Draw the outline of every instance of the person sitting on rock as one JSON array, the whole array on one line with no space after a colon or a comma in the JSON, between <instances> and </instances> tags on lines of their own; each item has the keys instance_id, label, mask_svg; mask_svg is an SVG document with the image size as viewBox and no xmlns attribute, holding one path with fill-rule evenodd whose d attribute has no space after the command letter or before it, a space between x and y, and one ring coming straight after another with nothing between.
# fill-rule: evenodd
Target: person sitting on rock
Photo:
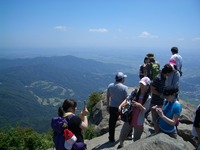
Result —
<instances>
[{"instance_id":1,"label":"person sitting on rock","mask_svg":"<svg viewBox=\"0 0 200 150\"><path fill-rule=\"evenodd\" d=\"M177 100L176 95L178 91L173 89L171 90L164 90L163 95L165 97L166 101L165 100L163 108L158 108L157 105L152 108L153 109L155 109L159 116L159 118L157 120L158 125L159 129L158 133L159 132L161 132L165 133L174 138L177 138L177 134L176 125L180 116L182 109L182 108L181 104Z\"/></svg>"},{"instance_id":2,"label":"person sitting on rock","mask_svg":"<svg viewBox=\"0 0 200 150\"><path fill-rule=\"evenodd\" d=\"M139 82L140 84L138 92L133 91L130 96L127 97L122 103L119 107L119 109L121 109L120 107L122 106L125 101L130 100L132 101L132 114L131 121L129 122L124 122L123 126L120 133L119 140L120 143L117 148L118 149L123 147L123 143L126 138L131 130L134 129L134 131L133 140L136 141L140 139L142 134L144 130L144 126L145 114L148 110L150 106L151 97L150 94L150 84L151 82L149 78L147 77L143 77Z\"/></svg>"}]
</instances>

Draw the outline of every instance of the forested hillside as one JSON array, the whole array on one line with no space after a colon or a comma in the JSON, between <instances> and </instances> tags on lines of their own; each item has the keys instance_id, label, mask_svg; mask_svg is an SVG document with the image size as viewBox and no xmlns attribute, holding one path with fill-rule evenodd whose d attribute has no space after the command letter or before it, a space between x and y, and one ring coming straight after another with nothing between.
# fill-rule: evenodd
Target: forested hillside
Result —
<instances>
[{"instance_id":1,"label":"forested hillside","mask_svg":"<svg viewBox=\"0 0 200 150\"><path fill-rule=\"evenodd\" d=\"M75 98L78 102L78 111L82 108L83 100L86 100L91 93L95 91L103 91L110 82L114 81L114 76L117 71L128 69L130 70L130 67L114 64L107 64L87 59L83 59L71 56L65 56L61 57L50 57L26 59L13 59L15 60L3 59L0 60L0 115L0 126L11 125L18 125L32 127L38 131L47 131L50 127L50 120L52 116L56 115L57 108L64 99L69 98ZM130 81L127 83L133 84L133 80L129 77Z\"/></svg>"}]
</instances>

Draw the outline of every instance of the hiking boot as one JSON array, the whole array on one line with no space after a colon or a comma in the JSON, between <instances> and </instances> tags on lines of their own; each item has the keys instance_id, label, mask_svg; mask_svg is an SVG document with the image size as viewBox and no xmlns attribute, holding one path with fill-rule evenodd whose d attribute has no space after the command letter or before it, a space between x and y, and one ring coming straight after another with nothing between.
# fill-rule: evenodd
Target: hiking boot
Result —
<instances>
[{"instance_id":1,"label":"hiking boot","mask_svg":"<svg viewBox=\"0 0 200 150\"><path fill-rule=\"evenodd\" d=\"M117 149L120 149L124 146L119 145L118 145Z\"/></svg>"},{"instance_id":2,"label":"hiking boot","mask_svg":"<svg viewBox=\"0 0 200 150\"><path fill-rule=\"evenodd\" d=\"M113 140L109 140L110 143L114 143L115 142L114 138Z\"/></svg>"}]
</instances>

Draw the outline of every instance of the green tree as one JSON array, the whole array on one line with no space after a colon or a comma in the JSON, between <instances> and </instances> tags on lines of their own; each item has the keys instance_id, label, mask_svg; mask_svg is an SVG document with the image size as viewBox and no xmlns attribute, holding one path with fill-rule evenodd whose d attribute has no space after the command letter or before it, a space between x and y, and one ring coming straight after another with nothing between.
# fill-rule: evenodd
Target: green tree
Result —
<instances>
[{"instance_id":1,"label":"green tree","mask_svg":"<svg viewBox=\"0 0 200 150\"><path fill-rule=\"evenodd\" d=\"M99 133L95 131L94 125L89 125L87 129L83 132L84 139L89 139L89 140L95 137L99 136Z\"/></svg>"},{"instance_id":2,"label":"green tree","mask_svg":"<svg viewBox=\"0 0 200 150\"><path fill-rule=\"evenodd\" d=\"M47 149L51 147L53 147L52 136L52 132L50 132L46 134L40 134L36 132L31 128L24 128L20 127L12 128L14 127L9 127L0 130L0 149L5 150L36 150Z\"/></svg>"},{"instance_id":3,"label":"green tree","mask_svg":"<svg viewBox=\"0 0 200 150\"><path fill-rule=\"evenodd\" d=\"M91 111L92 113L92 110L96 103L98 103L101 99L102 101L102 94L99 92L93 92L89 97L89 99L87 103L87 107L90 115Z\"/></svg>"}]
</instances>

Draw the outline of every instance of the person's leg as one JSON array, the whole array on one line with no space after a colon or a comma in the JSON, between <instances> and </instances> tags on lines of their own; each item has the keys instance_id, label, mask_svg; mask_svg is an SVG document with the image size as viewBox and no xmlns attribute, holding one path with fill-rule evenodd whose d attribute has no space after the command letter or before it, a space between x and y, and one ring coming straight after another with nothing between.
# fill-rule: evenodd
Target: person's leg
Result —
<instances>
[{"instance_id":1,"label":"person's leg","mask_svg":"<svg viewBox=\"0 0 200 150\"><path fill-rule=\"evenodd\" d=\"M166 133L171 137L177 139L177 131L175 131L171 133Z\"/></svg>"},{"instance_id":2,"label":"person's leg","mask_svg":"<svg viewBox=\"0 0 200 150\"><path fill-rule=\"evenodd\" d=\"M144 130L143 128L134 128L134 139L132 140L136 141L140 139L142 134Z\"/></svg>"},{"instance_id":3,"label":"person's leg","mask_svg":"<svg viewBox=\"0 0 200 150\"><path fill-rule=\"evenodd\" d=\"M114 142L115 140L115 129L116 123L118 119L119 114L118 113L118 108L110 107L109 109L110 113L109 122L109 140L110 142Z\"/></svg>"},{"instance_id":4,"label":"person's leg","mask_svg":"<svg viewBox=\"0 0 200 150\"><path fill-rule=\"evenodd\" d=\"M123 143L124 141L127 137L129 133L132 129L132 125L131 127L130 124L126 122L125 122L122 127L119 138L120 145L123 146Z\"/></svg>"}]
</instances>

